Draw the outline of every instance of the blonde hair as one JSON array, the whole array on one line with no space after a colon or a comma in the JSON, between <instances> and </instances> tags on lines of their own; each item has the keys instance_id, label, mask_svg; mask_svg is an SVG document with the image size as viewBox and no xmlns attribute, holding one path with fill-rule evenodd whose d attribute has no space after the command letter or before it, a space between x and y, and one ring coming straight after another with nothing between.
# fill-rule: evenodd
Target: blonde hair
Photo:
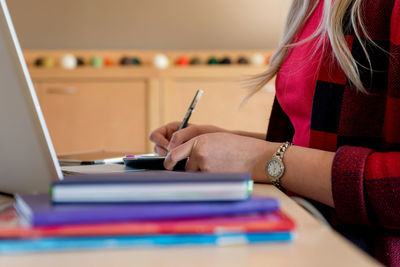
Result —
<instances>
[{"instance_id":1,"label":"blonde hair","mask_svg":"<svg viewBox=\"0 0 400 267\"><path fill-rule=\"evenodd\" d=\"M365 44L361 40L361 34L369 42L377 46L368 35L362 20L361 9L362 0L338 0L334 1L328 0L324 1L323 17L316 31L309 37L298 42L294 42L297 33L300 30L316 8L320 0L293 0L287 18L283 37L278 47L270 60L269 68L264 72L256 76L254 89L250 95L254 94L270 81L278 72L290 48L304 43L317 38L321 49L324 49L325 40L328 39L332 48L333 55L350 82L358 91L366 93L366 90L360 78L360 68L367 69L372 72L371 62ZM369 64L368 67L360 65L353 57L351 51L345 38L344 27L351 27L360 43ZM343 25L346 20L346 14L350 14L350 25Z\"/></svg>"}]
</instances>

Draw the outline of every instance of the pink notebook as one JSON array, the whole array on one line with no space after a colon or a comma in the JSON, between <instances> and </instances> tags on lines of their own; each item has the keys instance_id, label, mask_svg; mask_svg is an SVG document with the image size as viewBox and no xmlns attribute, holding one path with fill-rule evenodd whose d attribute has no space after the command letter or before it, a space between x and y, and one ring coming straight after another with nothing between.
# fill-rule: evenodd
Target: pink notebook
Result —
<instances>
[{"instance_id":1,"label":"pink notebook","mask_svg":"<svg viewBox=\"0 0 400 267\"><path fill-rule=\"evenodd\" d=\"M178 234L208 234L231 233L256 233L279 232L291 232L295 227L295 223L281 211L277 211L268 213L259 213L243 215L223 216L189 219L181 219L150 221L88 224L34 227L28 226L13 208L12 208L0 214L0 238L21 238L28 239L46 237L68 237L101 236L143 235Z\"/></svg>"}]
</instances>

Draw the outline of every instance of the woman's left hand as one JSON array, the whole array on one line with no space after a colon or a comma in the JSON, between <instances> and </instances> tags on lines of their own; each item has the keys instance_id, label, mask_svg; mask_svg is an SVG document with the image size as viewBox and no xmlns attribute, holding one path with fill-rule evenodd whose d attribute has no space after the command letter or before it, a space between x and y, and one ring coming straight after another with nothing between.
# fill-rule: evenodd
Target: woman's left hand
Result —
<instances>
[{"instance_id":1,"label":"woman's left hand","mask_svg":"<svg viewBox=\"0 0 400 267\"><path fill-rule=\"evenodd\" d=\"M200 135L171 150L168 154L165 160L164 165L167 170L172 170L176 163L182 159L189 158L186 167L187 171L223 172L248 172L254 175L264 175L263 167L270 158L279 145L262 140L228 133L212 133Z\"/></svg>"}]
</instances>

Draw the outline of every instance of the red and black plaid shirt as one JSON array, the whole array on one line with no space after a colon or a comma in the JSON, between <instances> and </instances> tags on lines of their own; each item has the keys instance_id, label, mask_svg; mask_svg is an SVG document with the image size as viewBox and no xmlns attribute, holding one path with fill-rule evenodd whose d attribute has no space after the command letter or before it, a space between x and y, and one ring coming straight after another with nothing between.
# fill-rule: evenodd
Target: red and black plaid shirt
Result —
<instances>
[{"instance_id":1,"label":"red and black plaid shirt","mask_svg":"<svg viewBox=\"0 0 400 267\"><path fill-rule=\"evenodd\" d=\"M332 172L332 188L335 207L335 216L340 223L366 227L374 246L375 254L383 263L393 266L400 266L400 0L365 0L363 4L363 19L368 35L379 47L375 46L362 37L361 41L366 45L372 65L372 74L369 68L369 63L360 43L356 37L347 17L343 25L346 35L346 39L355 59L359 63L360 77L369 94L360 93L351 85L343 72L333 58L331 49L325 52L314 93L310 129L310 147L330 151L336 151ZM280 142L293 139L294 130L289 119L275 98L266 140Z\"/></svg>"}]
</instances>

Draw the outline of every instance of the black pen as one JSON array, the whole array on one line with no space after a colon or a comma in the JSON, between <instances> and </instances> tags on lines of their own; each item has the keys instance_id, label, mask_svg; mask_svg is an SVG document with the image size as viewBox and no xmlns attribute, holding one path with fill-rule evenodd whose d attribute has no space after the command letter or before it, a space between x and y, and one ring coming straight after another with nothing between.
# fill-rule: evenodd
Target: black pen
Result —
<instances>
[{"instance_id":1,"label":"black pen","mask_svg":"<svg viewBox=\"0 0 400 267\"><path fill-rule=\"evenodd\" d=\"M190 105L182 122L178 130L180 130L186 127L188 123L190 117L193 112L194 109L197 103L200 99L203 93L203 91L198 89Z\"/></svg>"}]
</instances>

